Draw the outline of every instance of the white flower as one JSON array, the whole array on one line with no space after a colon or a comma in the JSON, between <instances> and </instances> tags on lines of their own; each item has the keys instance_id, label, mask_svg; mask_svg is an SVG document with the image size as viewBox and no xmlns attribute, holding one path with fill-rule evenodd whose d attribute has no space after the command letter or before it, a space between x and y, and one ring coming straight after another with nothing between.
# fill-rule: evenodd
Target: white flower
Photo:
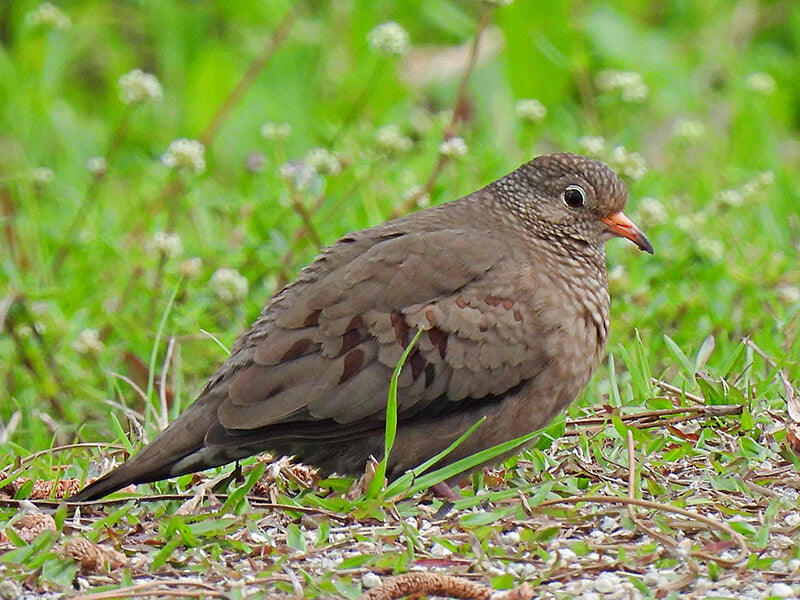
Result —
<instances>
[{"instance_id":1,"label":"white flower","mask_svg":"<svg viewBox=\"0 0 800 600\"><path fill-rule=\"evenodd\" d=\"M250 152L245 158L244 165L247 170L252 173L257 173L262 171L265 169L267 161L265 155L259 152Z\"/></svg>"},{"instance_id":2,"label":"white flower","mask_svg":"<svg viewBox=\"0 0 800 600\"><path fill-rule=\"evenodd\" d=\"M652 227L666 223L668 219L668 214L664 206L659 200L647 196L640 201L638 210L639 219L644 227Z\"/></svg>"},{"instance_id":3,"label":"white flower","mask_svg":"<svg viewBox=\"0 0 800 600\"><path fill-rule=\"evenodd\" d=\"M588 155L597 157L603 154L606 148L606 141L603 137L597 136L584 136L579 141L580 146Z\"/></svg>"},{"instance_id":4,"label":"white flower","mask_svg":"<svg viewBox=\"0 0 800 600\"><path fill-rule=\"evenodd\" d=\"M462 137L455 136L441 142L439 146L439 150L441 154L447 157L454 158L462 157L467 154L468 148Z\"/></svg>"},{"instance_id":5,"label":"white flower","mask_svg":"<svg viewBox=\"0 0 800 600\"><path fill-rule=\"evenodd\" d=\"M675 137L690 140L696 140L701 138L706 133L705 125L700 121L693 119L678 119L674 124L672 129Z\"/></svg>"},{"instance_id":6,"label":"white flower","mask_svg":"<svg viewBox=\"0 0 800 600\"><path fill-rule=\"evenodd\" d=\"M744 202L757 194L761 189L774 183L774 175L771 170L761 173L754 178L746 182L737 188L720 190L717 195L717 201L721 204L730 207L738 207L744 204Z\"/></svg>"},{"instance_id":7,"label":"white flower","mask_svg":"<svg viewBox=\"0 0 800 600\"><path fill-rule=\"evenodd\" d=\"M649 94L649 90L642 77L638 72L628 71L604 70L599 73L596 81L599 88L603 91L620 91L622 99L627 102L643 102Z\"/></svg>"},{"instance_id":8,"label":"white flower","mask_svg":"<svg viewBox=\"0 0 800 600\"><path fill-rule=\"evenodd\" d=\"M158 255L163 255L166 257L173 257L183 253L183 244L180 235L174 232L156 231L147 244L147 249L151 252Z\"/></svg>"},{"instance_id":9,"label":"white flower","mask_svg":"<svg viewBox=\"0 0 800 600\"><path fill-rule=\"evenodd\" d=\"M301 160L284 163L280 169L280 175L295 189L302 192L309 189L313 186L318 187L321 182L321 179L315 168Z\"/></svg>"},{"instance_id":10,"label":"white flower","mask_svg":"<svg viewBox=\"0 0 800 600\"><path fill-rule=\"evenodd\" d=\"M745 197L739 189L726 189L718 192L718 201L725 206L734 207L739 207L744 203Z\"/></svg>"},{"instance_id":11,"label":"white flower","mask_svg":"<svg viewBox=\"0 0 800 600\"><path fill-rule=\"evenodd\" d=\"M745 78L745 85L750 89L764 95L769 95L775 92L776 86L776 82L772 76L763 72L757 72L749 75Z\"/></svg>"},{"instance_id":12,"label":"white flower","mask_svg":"<svg viewBox=\"0 0 800 600\"><path fill-rule=\"evenodd\" d=\"M198 257L193 257L180 262L178 266L178 273L183 277L189 279L193 279L198 276L199 273L202 266L202 260Z\"/></svg>"},{"instance_id":13,"label":"white flower","mask_svg":"<svg viewBox=\"0 0 800 600\"><path fill-rule=\"evenodd\" d=\"M55 173L51 169L44 167L37 167L31 170L31 177L34 182L39 185L46 185L53 182L55 178Z\"/></svg>"},{"instance_id":14,"label":"white flower","mask_svg":"<svg viewBox=\"0 0 800 600\"><path fill-rule=\"evenodd\" d=\"M372 48L380 53L387 55L401 55L407 52L409 45L409 38L408 34L402 26L395 22L390 21L377 26L367 35L369 44Z\"/></svg>"},{"instance_id":15,"label":"white flower","mask_svg":"<svg viewBox=\"0 0 800 600\"><path fill-rule=\"evenodd\" d=\"M700 254L712 262L717 263L721 262L724 257L724 245L718 240L710 238L700 238L697 242L697 248Z\"/></svg>"},{"instance_id":16,"label":"white flower","mask_svg":"<svg viewBox=\"0 0 800 600\"><path fill-rule=\"evenodd\" d=\"M170 144L167 150L162 156L161 160L165 166L187 172L202 173L205 169L205 161L204 156L205 148L203 144L198 141L182 138L174 141Z\"/></svg>"},{"instance_id":17,"label":"white flower","mask_svg":"<svg viewBox=\"0 0 800 600\"><path fill-rule=\"evenodd\" d=\"M414 199L415 203L418 207L423 208L430 206L430 196L428 193L424 193L421 185L414 185L405 191L404 198L407 201Z\"/></svg>"},{"instance_id":18,"label":"white flower","mask_svg":"<svg viewBox=\"0 0 800 600\"><path fill-rule=\"evenodd\" d=\"M546 107L537 99L520 99L515 104L515 110L518 116L534 123L538 123L544 119L547 113Z\"/></svg>"},{"instance_id":19,"label":"white flower","mask_svg":"<svg viewBox=\"0 0 800 600\"><path fill-rule=\"evenodd\" d=\"M60 9L49 2L44 2L36 9L28 13L25 18L25 22L30 26L52 27L53 29L66 30L70 28L71 24L70 18Z\"/></svg>"},{"instance_id":20,"label":"white flower","mask_svg":"<svg viewBox=\"0 0 800 600\"><path fill-rule=\"evenodd\" d=\"M100 337L99 332L95 329L88 328L81 331L76 339L72 343L71 345L74 350L80 354L87 355L97 355L103 348L103 343Z\"/></svg>"},{"instance_id":21,"label":"white flower","mask_svg":"<svg viewBox=\"0 0 800 600\"><path fill-rule=\"evenodd\" d=\"M248 284L247 279L235 270L228 268L221 268L212 275L209 282L217 297L222 301L229 304L238 301L245 297L248 291Z\"/></svg>"},{"instance_id":22,"label":"white flower","mask_svg":"<svg viewBox=\"0 0 800 600\"><path fill-rule=\"evenodd\" d=\"M291 125L287 123L281 123L265 122L260 129L261 136L270 141L285 140L291 135L292 129Z\"/></svg>"},{"instance_id":23,"label":"white flower","mask_svg":"<svg viewBox=\"0 0 800 600\"><path fill-rule=\"evenodd\" d=\"M391 124L380 128L376 131L375 136L378 145L385 151L390 154L400 154L406 152L412 148L413 144L411 138L405 136L397 125Z\"/></svg>"},{"instance_id":24,"label":"white flower","mask_svg":"<svg viewBox=\"0 0 800 600\"><path fill-rule=\"evenodd\" d=\"M96 177L102 177L106 173L108 166L107 160L103 157L93 157L88 160L86 167L89 172Z\"/></svg>"},{"instance_id":25,"label":"white flower","mask_svg":"<svg viewBox=\"0 0 800 600\"><path fill-rule=\"evenodd\" d=\"M304 160L311 167L321 174L330 175L338 175L341 171L341 164L338 158L325 148L318 147L309 150Z\"/></svg>"},{"instance_id":26,"label":"white flower","mask_svg":"<svg viewBox=\"0 0 800 600\"><path fill-rule=\"evenodd\" d=\"M140 69L136 69L120 77L118 82L120 89L120 95L122 100L127 104L133 104L150 101L157 101L161 99L163 94L162 86L154 75L144 72Z\"/></svg>"},{"instance_id":27,"label":"white flower","mask_svg":"<svg viewBox=\"0 0 800 600\"><path fill-rule=\"evenodd\" d=\"M643 157L635 152L628 152L623 146L617 146L613 150L609 161L613 168L634 181L638 181L646 174L647 170L646 164Z\"/></svg>"}]
</instances>

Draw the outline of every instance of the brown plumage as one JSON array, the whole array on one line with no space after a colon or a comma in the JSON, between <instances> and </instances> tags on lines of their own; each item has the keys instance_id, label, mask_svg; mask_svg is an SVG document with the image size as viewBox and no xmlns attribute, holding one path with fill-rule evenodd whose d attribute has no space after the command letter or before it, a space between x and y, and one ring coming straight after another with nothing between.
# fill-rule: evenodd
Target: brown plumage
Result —
<instances>
[{"instance_id":1,"label":"brown plumage","mask_svg":"<svg viewBox=\"0 0 800 600\"><path fill-rule=\"evenodd\" d=\"M326 249L268 304L255 322L236 342L230 357L207 383L197 400L173 423L138 454L76 495L73 501L93 500L132 483L145 483L225 464L264 451L295 456L328 472L361 473L369 455L382 456L385 406L390 378L402 352L419 329L425 329L399 378L397 439L390 457L390 476L397 476L447 447L484 415L487 421L438 466L543 427L582 391L598 362L608 335L608 302L604 242L622 235L652 254L650 242L622 212L626 202L626 187L604 164L576 154L553 154L535 159L484 188L461 199L347 235Z\"/></svg>"}]
</instances>

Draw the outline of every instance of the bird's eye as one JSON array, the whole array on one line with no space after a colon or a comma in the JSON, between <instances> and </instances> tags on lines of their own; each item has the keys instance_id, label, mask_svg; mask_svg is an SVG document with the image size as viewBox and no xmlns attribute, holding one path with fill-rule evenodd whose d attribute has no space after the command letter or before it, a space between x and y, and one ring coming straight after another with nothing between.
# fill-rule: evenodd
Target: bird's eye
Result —
<instances>
[{"instance_id":1,"label":"bird's eye","mask_svg":"<svg viewBox=\"0 0 800 600\"><path fill-rule=\"evenodd\" d=\"M585 193L582 188L576 185L567 186L563 194L563 198L566 205L572 208L580 208L584 206L586 201Z\"/></svg>"}]
</instances>

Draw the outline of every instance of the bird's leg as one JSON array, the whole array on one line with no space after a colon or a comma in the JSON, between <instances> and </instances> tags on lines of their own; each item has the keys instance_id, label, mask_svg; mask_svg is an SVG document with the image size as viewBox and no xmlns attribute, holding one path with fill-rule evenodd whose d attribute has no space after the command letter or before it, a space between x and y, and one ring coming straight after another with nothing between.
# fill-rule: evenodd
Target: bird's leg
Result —
<instances>
[{"instance_id":1,"label":"bird's leg","mask_svg":"<svg viewBox=\"0 0 800 600\"><path fill-rule=\"evenodd\" d=\"M446 482L442 481L432 486L430 489L434 496L443 500L450 502L454 502L462 498L461 496L454 491Z\"/></svg>"}]
</instances>

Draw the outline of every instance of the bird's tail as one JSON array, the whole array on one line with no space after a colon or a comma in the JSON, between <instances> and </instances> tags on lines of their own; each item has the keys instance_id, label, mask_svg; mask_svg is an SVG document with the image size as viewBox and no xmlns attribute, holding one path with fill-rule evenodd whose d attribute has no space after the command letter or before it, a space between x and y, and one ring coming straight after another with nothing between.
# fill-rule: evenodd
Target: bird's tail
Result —
<instances>
[{"instance_id":1,"label":"bird's tail","mask_svg":"<svg viewBox=\"0 0 800 600\"><path fill-rule=\"evenodd\" d=\"M202 397L194 403L173 423L137 454L115 469L82 489L79 493L69 498L69 502L82 502L96 500L129 485L153 482L216 466L221 463L213 461L203 450L206 432L217 421L216 410L218 403L209 397Z\"/></svg>"}]
</instances>

